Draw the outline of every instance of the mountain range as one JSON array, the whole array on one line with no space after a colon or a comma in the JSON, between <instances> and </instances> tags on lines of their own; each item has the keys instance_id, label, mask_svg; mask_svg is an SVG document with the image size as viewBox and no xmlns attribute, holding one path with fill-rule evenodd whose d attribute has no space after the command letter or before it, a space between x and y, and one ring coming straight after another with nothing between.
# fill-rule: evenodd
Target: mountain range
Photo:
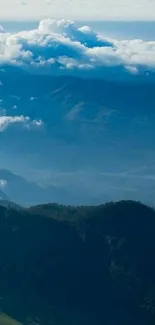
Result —
<instances>
[{"instance_id":1,"label":"mountain range","mask_svg":"<svg viewBox=\"0 0 155 325\"><path fill-rule=\"evenodd\" d=\"M2 313L16 319L22 324L57 325L83 325L89 324L96 325L105 324L112 325L116 324L153 325L155 320L155 260L154 256L155 244L155 214L154 210L140 203L131 201L122 201L115 203L110 203L100 206L76 207L53 204L42 205L20 210L0 206L0 308Z\"/></svg>"},{"instance_id":2,"label":"mountain range","mask_svg":"<svg viewBox=\"0 0 155 325\"><path fill-rule=\"evenodd\" d=\"M4 169L0 169L0 181L2 184L3 190L0 191L0 201L2 205L2 200L8 202L12 205L14 201L19 205L27 207L32 205L45 203L54 202L65 204L70 204L71 201L75 206L78 201L80 196L80 201L84 204L85 200L89 200L89 198L85 195L82 200L82 192L81 195L75 193L71 193L70 189L65 189L63 185L59 187L55 185L50 184L39 184L35 181L26 180L25 178Z\"/></svg>"},{"instance_id":3,"label":"mountain range","mask_svg":"<svg viewBox=\"0 0 155 325\"><path fill-rule=\"evenodd\" d=\"M9 200L7 196L4 192L0 190L0 200Z\"/></svg>"},{"instance_id":4,"label":"mountain range","mask_svg":"<svg viewBox=\"0 0 155 325\"><path fill-rule=\"evenodd\" d=\"M99 204L104 201L126 199L140 200L148 204L154 204L154 196L155 184L154 179L155 167L154 144L155 132L154 128L155 116L154 112L155 102L154 90L155 86L154 80L148 79L146 75L145 79L133 78L129 80L115 80L91 79L68 76L56 76L30 73L15 67L4 66L0 73L0 158L0 169L6 169L12 173L20 176L30 183L37 184L38 199L44 194L38 185L45 188L54 187L54 192L60 192L64 198L63 204ZM58 196L51 193L39 202L56 201ZM14 200L23 203L26 198L18 200L17 195ZM35 198L31 203L36 205L37 202ZM59 203L63 201L60 197Z\"/></svg>"}]
</instances>

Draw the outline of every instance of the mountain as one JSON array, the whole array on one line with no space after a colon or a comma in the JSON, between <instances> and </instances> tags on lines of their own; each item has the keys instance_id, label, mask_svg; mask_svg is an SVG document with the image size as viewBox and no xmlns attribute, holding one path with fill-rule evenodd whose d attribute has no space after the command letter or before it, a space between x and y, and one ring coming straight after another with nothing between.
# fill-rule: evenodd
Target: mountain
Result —
<instances>
[{"instance_id":1,"label":"mountain","mask_svg":"<svg viewBox=\"0 0 155 325\"><path fill-rule=\"evenodd\" d=\"M4 187L5 194L1 195L4 202L2 203L6 203L11 200L13 205L15 201L18 205L25 206L32 206L30 205L52 202L56 202L60 203L61 202L64 204L68 204L72 201L72 204L77 204L79 195L76 196L76 194L70 192L62 186L55 186L55 184L45 184L40 185L33 181L26 180L25 178L18 175L8 170L4 169L0 169L0 180L4 180L2 181L5 182L5 189ZM8 196L10 199L9 201ZM86 194L85 197L86 199Z\"/></svg>"},{"instance_id":2,"label":"mountain","mask_svg":"<svg viewBox=\"0 0 155 325\"><path fill-rule=\"evenodd\" d=\"M17 204L26 205L24 206L35 204L39 202L46 202L47 191L46 193L44 193L44 189L38 186L34 183L26 180L22 177L7 170L1 169L0 170L0 179L1 179L5 180L6 184L5 189L5 193L10 197L12 201L19 203ZM49 200L49 197L47 197L47 200Z\"/></svg>"},{"instance_id":3,"label":"mountain","mask_svg":"<svg viewBox=\"0 0 155 325\"><path fill-rule=\"evenodd\" d=\"M66 122L70 120L74 121L93 122L100 112L104 112L104 108L109 111L113 110L124 114L124 116L132 117L138 114L141 116L148 113L153 113L153 108L155 104L154 93L154 89L155 81L151 81L145 78L145 80L119 81L110 81L102 79L84 79L76 77L67 76L37 75L28 73L24 73L20 70L14 68L14 70L0 71L0 78L2 85L0 88L0 97L7 112L11 114L24 114L33 118L42 118L49 126L53 125L57 121L65 126ZM74 117L72 110L77 105L79 105L74 113ZM146 112L146 103L148 106L148 112ZM104 116L99 116L103 118Z\"/></svg>"},{"instance_id":4,"label":"mountain","mask_svg":"<svg viewBox=\"0 0 155 325\"><path fill-rule=\"evenodd\" d=\"M4 192L0 190L0 202L3 200L9 200L7 196Z\"/></svg>"},{"instance_id":5,"label":"mountain","mask_svg":"<svg viewBox=\"0 0 155 325\"><path fill-rule=\"evenodd\" d=\"M40 185L45 188L54 188L50 195L43 196L43 192L39 189L35 188L32 193L40 192L36 196L40 201L34 200L29 204L36 204L50 201L57 202L60 194L59 204L65 196L64 204L99 204L111 200L129 199L138 200L150 205L154 204L154 197L155 183L154 178L155 170L154 163L155 157L153 140L155 136L155 117L154 113L155 101L154 91L155 81L146 77L142 80L135 77L130 80L123 81L119 80L87 79L69 76L38 75L21 71L20 69L6 67L0 71L0 154L1 158L0 169L6 168L16 174L20 174L24 179ZM26 200L26 196L18 203L22 204ZM53 195L56 191L59 195Z\"/></svg>"},{"instance_id":6,"label":"mountain","mask_svg":"<svg viewBox=\"0 0 155 325\"><path fill-rule=\"evenodd\" d=\"M10 209L11 208L15 210L22 210L23 208L17 204L11 201L6 200L2 200L1 198L0 202L0 206Z\"/></svg>"},{"instance_id":7,"label":"mountain","mask_svg":"<svg viewBox=\"0 0 155 325\"><path fill-rule=\"evenodd\" d=\"M153 325L155 320L155 259L154 255L155 245L155 210L140 203L131 201L121 201L116 203L110 203L98 206L78 207L66 206L55 204L42 205L19 211L0 207L0 305L1 311L24 324L30 324L79 325L90 324L95 325L106 324L110 325L117 324Z\"/></svg>"},{"instance_id":8,"label":"mountain","mask_svg":"<svg viewBox=\"0 0 155 325\"><path fill-rule=\"evenodd\" d=\"M22 209L19 205L10 200L6 194L0 190L0 206L2 206L11 209L9 208L14 208L12 209L16 210ZM1 175L1 170L0 173Z\"/></svg>"}]
</instances>

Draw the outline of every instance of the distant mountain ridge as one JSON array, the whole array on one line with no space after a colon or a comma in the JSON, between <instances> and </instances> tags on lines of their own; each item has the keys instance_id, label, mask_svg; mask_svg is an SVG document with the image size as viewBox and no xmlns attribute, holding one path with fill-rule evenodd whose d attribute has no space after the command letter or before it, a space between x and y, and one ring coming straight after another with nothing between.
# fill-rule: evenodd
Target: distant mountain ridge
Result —
<instances>
[{"instance_id":1,"label":"distant mountain ridge","mask_svg":"<svg viewBox=\"0 0 155 325\"><path fill-rule=\"evenodd\" d=\"M9 200L7 196L4 192L0 190L0 201L3 200Z\"/></svg>"},{"instance_id":2,"label":"distant mountain ridge","mask_svg":"<svg viewBox=\"0 0 155 325\"><path fill-rule=\"evenodd\" d=\"M13 67L5 67L5 71L0 70L0 79L1 83L0 92L0 152L1 162L0 169L4 166L9 170L14 171L26 180L27 176L36 172L36 178L29 178L32 184L23 185L26 193L19 192L18 198L13 191L13 200L20 204L33 205L45 202L57 202L67 204L99 204L104 201L126 199L139 200L147 204L154 204L154 195L155 187L154 176L155 172L154 159L154 145L152 140L155 136L155 116L154 112L155 102L154 90L155 86L155 81L145 77L144 80L134 78L125 82L121 80L92 79L68 76L58 76L27 73ZM34 196L32 201L29 188L33 189ZM6 194L11 198L11 188ZM15 123L16 120L21 122Z\"/></svg>"},{"instance_id":3,"label":"distant mountain ridge","mask_svg":"<svg viewBox=\"0 0 155 325\"><path fill-rule=\"evenodd\" d=\"M116 110L129 115L139 113L139 109L141 109L141 115L146 107L146 101L149 105L149 113L153 112L153 108L155 102L153 94L155 82L147 79L135 81L110 81L102 79L85 79L76 77L68 76L35 75L23 72L15 68L16 73L12 71L0 72L0 79L4 85L0 89L0 95L6 110L10 113L14 114L18 113L27 115L33 118L40 117L47 123L51 123L59 118L64 122L68 112L72 110L74 106L83 103L84 109L81 118L91 121L95 118L95 113L98 114L104 107L111 110ZM13 108L15 104L18 108ZM131 93L131 97L127 95ZM50 115L53 119L49 119ZM22 88L21 85L21 78L22 80ZM128 106L131 109L128 111ZM46 111L44 108L46 105Z\"/></svg>"},{"instance_id":4,"label":"distant mountain ridge","mask_svg":"<svg viewBox=\"0 0 155 325\"><path fill-rule=\"evenodd\" d=\"M52 185L52 184L48 186L42 186L33 181L29 181L22 177L5 169L0 169L0 179L1 179L7 182L2 193L0 196L5 201L9 201L16 202L17 205L25 206L26 207L40 203L40 204L52 202L56 202L60 203L61 202L64 204L68 204L72 202L74 203L74 199L75 201L77 197L67 191L62 187L57 187Z\"/></svg>"},{"instance_id":5,"label":"distant mountain ridge","mask_svg":"<svg viewBox=\"0 0 155 325\"><path fill-rule=\"evenodd\" d=\"M19 210L25 209L24 208L15 203L11 201L5 200L0 199L0 206L10 209Z\"/></svg>"}]
</instances>

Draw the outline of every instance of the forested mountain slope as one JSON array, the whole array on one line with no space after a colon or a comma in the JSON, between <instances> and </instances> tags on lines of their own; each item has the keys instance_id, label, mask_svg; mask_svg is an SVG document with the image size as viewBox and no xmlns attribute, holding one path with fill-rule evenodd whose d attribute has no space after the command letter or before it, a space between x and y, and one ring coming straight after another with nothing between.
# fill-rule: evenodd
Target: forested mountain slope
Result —
<instances>
[{"instance_id":1,"label":"forested mountain slope","mask_svg":"<svg viewBox=\"0 0 155 325\"><path fill-rule=\"evenodd\" d=\"M44 205L18 211L0 206L0 307L3 312L25 324L85 325L89 324L98 325L102 324L111 325L128 325L132 323L133 325L154 324L155 320L155 214L154 210L140 203L129 201L123 201L116 203L110 203L96 207L67 207L54 204Z\"/></svg>"}]
</instances>

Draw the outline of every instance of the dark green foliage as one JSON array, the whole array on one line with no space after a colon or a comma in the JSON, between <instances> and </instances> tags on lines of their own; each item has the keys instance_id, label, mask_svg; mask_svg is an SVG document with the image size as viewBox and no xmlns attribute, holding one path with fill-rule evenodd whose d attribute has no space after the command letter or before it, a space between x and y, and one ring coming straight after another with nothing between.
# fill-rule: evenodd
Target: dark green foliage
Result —
<instances>
[{"instance_id":1,"label":"dark green foliage","mask_svg":"<svg viewBox=\"0 0 155 325\"><path fill-rule=\"evenodd\" d=\"M139 203L128 201L123 201L116 203L110 203L96 207L68 207L52 204L33 207L19 211L0 207L0 305L3 312L7 313L26 324L38 323L49 325L52 319L54 325L85 325L89 324L98 325L102 324L111 325L129 325L132 321L132 325L154 324L155 320L155 211Z\"/></svg>"}]
</instances>

